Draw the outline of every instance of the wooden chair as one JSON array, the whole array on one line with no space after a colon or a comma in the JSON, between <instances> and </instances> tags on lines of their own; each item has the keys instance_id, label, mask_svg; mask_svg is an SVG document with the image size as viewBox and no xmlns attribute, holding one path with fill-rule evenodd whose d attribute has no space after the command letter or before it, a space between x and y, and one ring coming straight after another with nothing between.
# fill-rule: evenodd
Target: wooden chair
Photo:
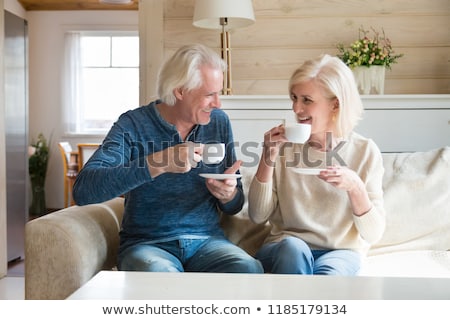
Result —
<instances>
[{"instance_id":1,"label":"wooden chair","mask_svg":"<svg viewBox=\"0 0 450 320\"><path fill-rule=\"evenodd\" d=\"M73 151L71 146L69 142L63 142L59 142L58 146L59 148L62 159L63 167L64 191L64 206L65 208L71 205L75 204L72 197L72 187L78 171L78 151Z\"/></svg>"},{"instance_id":2,"label":"wooden chair","mask_svg":"<svg viewBox=\"0 0 450 320\"><path fill-rule=\"evenodd\" d=\"M84 166L89 159L98 148L101 145L98 143L80 143L76 146L78 146L78 154L79 154L78 158L79 166L79 171Z\"/></svg>"}]
</instances>

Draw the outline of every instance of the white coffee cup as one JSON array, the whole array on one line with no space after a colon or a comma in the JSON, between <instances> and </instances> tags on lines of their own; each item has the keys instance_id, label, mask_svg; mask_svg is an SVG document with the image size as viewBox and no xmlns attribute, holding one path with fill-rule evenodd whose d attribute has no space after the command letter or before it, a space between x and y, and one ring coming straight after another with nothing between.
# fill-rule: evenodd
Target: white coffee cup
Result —
<instances>
[{"instance_id":1,"label":"white coffee cup","mask_svg":"<svg viewBox=\"0 0 450 320\"><path fill-rule=\"evenodd\" d=\"M285 126L285 135L288 140L288 141L296 143L304 143L309 139L311 132L311 124L293 123L293 124L289 124Z\"/></svg>"},{"instance_id":2,"label":"white coffee cup","mask_svg":"<svg viewBox=\"0 0 450 320\"><path fill-rule=\"evenodd\" d=\"M215 143L213 144L206 144L204 145L202 157L205 164L217 164L221 162L224 159L225 155L225 144L223 143Z\"/></svg>"}]
</instances>

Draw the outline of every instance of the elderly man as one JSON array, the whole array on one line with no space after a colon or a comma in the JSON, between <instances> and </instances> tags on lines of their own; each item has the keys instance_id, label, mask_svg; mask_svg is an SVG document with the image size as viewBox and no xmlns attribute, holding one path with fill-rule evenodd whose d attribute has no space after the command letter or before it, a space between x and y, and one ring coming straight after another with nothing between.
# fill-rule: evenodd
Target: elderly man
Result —
<instances>
[{"instance_id":1,"label":"elderly man","mask_svg":"<svg viewBox=\"0 0 450 320\"><path fill-rule=\"evenodd\" d=\"M222 180L201 177L200 173L233 174L238 172L241 162L236 160L231 126L227 116L220 108L221 104L219 96L222 88L225 63L213 50L201 45L189 45L179 49L161 68L158 81L158 93L160 99L149 104L124 113L112 127L101 146L89 160L77 177L72 194L78 205L101 202L120 195L125 195L125 208L122 226L118 266L119 270L165 272L218 272L259 273L263 272L260 262L226 239L219 223L220 214L234 215L240 211L245 200L240 180L232 176ZM226 147L224 160L210 165L202 157L205 145L211 143L223 143Z\"/></svg>"}]
</instances>

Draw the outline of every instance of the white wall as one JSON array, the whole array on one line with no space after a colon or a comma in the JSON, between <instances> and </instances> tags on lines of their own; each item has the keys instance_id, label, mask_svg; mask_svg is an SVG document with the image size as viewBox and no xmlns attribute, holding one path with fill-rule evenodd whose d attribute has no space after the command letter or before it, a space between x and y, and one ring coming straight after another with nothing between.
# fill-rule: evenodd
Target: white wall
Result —
<instances>
[{"instance_id":1,"label":"white wall","mask_svg":"<svg viewBox=\"0 0 450 320\"><path fill-rule=\"evenodd\" d=\"M24 19L26 19L26 12L19 2L16 0L4 0L4 9Z\"/></svg>"},{"instance_id":2,"label":"white wall","mask_svg":"<svg viewBox=\"0 0 450 320\"><path fill-rule=\"evenodd\" d=\"M63 177L62 160L59 153L57 143L64 140L70 142L75 149L78 142L98 142L102 138L89 136L81 137L65 136L62 126L62 112L61 105L64 98L61 93L62 84L61 76L63 56L64 34L65 30L84 29L109 29L114 30L121 26L138 30L138 11L30 11L26 13L29 26L29 50L30 54L29 63L29 93L30 141L41 132L48 138L52 136L51 147L51 153L46 185L47 208L60 208L64 206Z\"/></svg>"}]
</instances>

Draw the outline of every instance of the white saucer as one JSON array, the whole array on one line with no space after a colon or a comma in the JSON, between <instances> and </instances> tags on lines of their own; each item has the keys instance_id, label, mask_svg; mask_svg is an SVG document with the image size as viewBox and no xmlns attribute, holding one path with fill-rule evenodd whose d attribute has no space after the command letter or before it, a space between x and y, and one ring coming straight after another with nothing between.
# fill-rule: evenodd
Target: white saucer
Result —
<instances>
[{"instance_id":1,"label":"white saucer","mask_svg":"<svg viewBox=\"0 0 450 320\"><path fill-rule=\"evenodd\" d=\"M319 175L321 171L325 170L326 169L318 168L293 168L294 172L307 175Z\"/></svg>"},{"instance_id":2,"label":"white saucer","mask_svg":"<svg viewBox=\"0 0 450 320\"><path fill-rule=\"evenodd\" d=\"M240 174L223 174L205 173L201 173L199 174L201 177L214 179L219 180L232 179L236 178L240 178L243 176Z\"/></svg>"}]
</instances>

